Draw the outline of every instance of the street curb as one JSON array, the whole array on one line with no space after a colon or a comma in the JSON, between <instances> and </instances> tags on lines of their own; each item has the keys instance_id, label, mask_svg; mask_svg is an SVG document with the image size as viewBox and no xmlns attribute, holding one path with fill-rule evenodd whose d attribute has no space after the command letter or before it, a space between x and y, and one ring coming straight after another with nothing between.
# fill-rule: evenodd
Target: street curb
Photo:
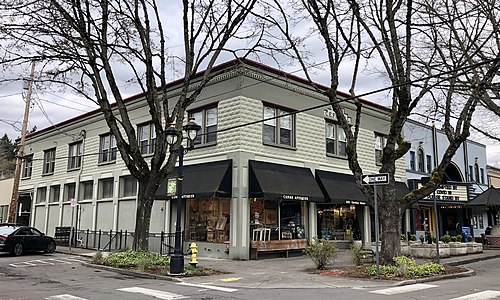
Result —
<instances>
[{"instance_id":1,"label":"street curb","mask_svg":"<svg viewBox=\"0 0 500 300\"><path fill-rule=\"evenodd\" d=\"M171 276L158 275L154 274L146 273L138 271L135 271L112 267L100 265L98 265L90 263L83 263L81 264L85 266L91 268L103 270L118 273L124 275L140 278L147 279L163 280L175 282L182 282L182 280L178 278Z\"/></svg>"},{"instance_id":2,"label":"street curb","mask_svg":"<svg viewBox=\"0 0 500 300\"><path fill-rule=\"evenodd\" d=\"M422 283L438 281L443 280L459 278L466 277L475 276L475 271L471 269L465 268L467 269L467 271L459 273L451 274L439 275L430 277L414 279L401 281L394 284L392 285L396 286L411 285L411 284Z\"/></svg>"},{"instance_id":3,"label":"street curb","mask_svg":"<svg viewBox=\"0 0 500 300\"><path fill-rule=\"evenodd\" d=\"M446 265L457 266L468 264L485 260L500 258L500 254L496 255L492 255L480 257L476 257L460 260L447 262Z\"/></svg>"}]
</instances>

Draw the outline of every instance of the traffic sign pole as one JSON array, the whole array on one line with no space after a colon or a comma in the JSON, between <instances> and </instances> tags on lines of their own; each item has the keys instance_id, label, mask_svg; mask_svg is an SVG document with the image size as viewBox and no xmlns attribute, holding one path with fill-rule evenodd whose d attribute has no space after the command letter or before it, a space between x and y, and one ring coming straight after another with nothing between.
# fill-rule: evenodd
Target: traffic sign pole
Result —
<instances>
[{"instance_id":1,"label":"traffic sign pole","mask_svg":"<svg viewBox=\"0 0 500 300\"><path fill-rule=\"evenodd\" d=\"M375 183L374 188L374 196L375 224L375 229L376 249L376 267L377 279L380 279L380 274L379 245L379 220L378 215L377 194L377 186Z\"/></svg>"}]
</instances>

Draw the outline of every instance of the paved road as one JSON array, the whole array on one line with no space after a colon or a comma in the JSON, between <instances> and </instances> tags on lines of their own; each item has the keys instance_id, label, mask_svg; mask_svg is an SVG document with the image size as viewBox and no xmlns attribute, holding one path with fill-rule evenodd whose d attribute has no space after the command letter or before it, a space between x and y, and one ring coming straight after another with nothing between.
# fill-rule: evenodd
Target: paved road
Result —
<instances>
[{"instance_id":1,"label":"paved road","mask_svg":"<svg viewBox=\"0 0 500 300\"><path fill-rule=\"evenodd\" d=\"M227 283L233 280L246 280L242 278L232 278L230 274L225 277L209 277L181 282L169 282L162 280L142 279L86 267L81 264L86 258L61 254L32 254L16 257L0 254L0 300L11 300L50 299L54 300L115 299L125 300L130 299L208 299L333 299L388 299L423 299L470 300L500 299L500 287L498 283L500 259L496 259L474 263L467 266L476 270L477 276L449 280L395 287L389 284L368 286L355 285L339 287L332 278L332 287L316 288L240 288L230 287ZM275 274L278 279L280 274Z\"/></svg>"}]
</instances>

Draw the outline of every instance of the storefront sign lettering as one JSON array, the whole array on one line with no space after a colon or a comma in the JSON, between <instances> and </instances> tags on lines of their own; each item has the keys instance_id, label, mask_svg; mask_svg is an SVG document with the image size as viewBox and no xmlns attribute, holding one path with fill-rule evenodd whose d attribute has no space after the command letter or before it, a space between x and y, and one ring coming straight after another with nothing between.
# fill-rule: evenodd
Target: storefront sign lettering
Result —
<instances>
[{"instance_id":1,"label":"storefront sign lettering","mask_svg":"<svg viewBox=\"0 0 500 300\"><path fill-rule=\"evenodd\" d=\"M191 199L195 198L195 195L193 194L186 194L182 195L182 198L185 199ZM177 199L177 195L173 196L172 195L171 199Z\"/></svg>"},{"instance_id":2,"label":"storefront sign lettering","mask_svg":"<svg viewBox=\"0 0 500 300\"><path fill-rule=\"evenodd\" d=\"M366 205L366 202L362 201L357 201L345 200L345 204L358 205Z\"/></svg>"},{"instance_id":3,"label":"storefront sign lettering","mask_svg":"<svg viewBox=\"0 0 500 300\"><path fill-rule=\"evenodd\" d=\"M287 200L293 200L308 201L309 199L310 198L306 196L290 195L282 195L282 199Z\"/></svg>"},{"instance_id":4,"label":"storefront sign lettering","mask_svg":"<svg viewBox=\"0 0 500 300\"><path fill-rule=\"evenodd\" d=\"M438 189L436 189L435 194L436 200L451 201L460 201L464 202L467 201L467 190L465 186L461 186L446 184L442 184L444 185L440 185ZM423 199L429 200L433 200L433 194L432 194L428 196ZM419 184L419 187L421 187L421 184Z\"/></svg>"}]
</instances>

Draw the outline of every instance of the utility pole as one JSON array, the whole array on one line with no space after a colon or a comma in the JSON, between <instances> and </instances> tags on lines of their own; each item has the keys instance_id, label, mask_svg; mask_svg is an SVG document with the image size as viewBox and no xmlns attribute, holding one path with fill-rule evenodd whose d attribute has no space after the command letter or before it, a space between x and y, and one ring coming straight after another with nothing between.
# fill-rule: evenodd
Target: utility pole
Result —
<instances>
[{"instance_id":1,"label":"utility pole","mask_svg":"<svg viewBox=\"0 0 500 300\"><path fill-rule=\"evenodd\" d=\"M19 146L19 150L17 156L16 166L12 194L9 209L8 222L15 222L16 218L18 197L18 192L20 181L23 157L24 157L24 151L27 129L30 105L34 75L35 67L35 60L32 60L30 77L29 77L27 94L26 97L26 102L24 115L21 133L21 140Z\"/></svg>"}]
</instances>

